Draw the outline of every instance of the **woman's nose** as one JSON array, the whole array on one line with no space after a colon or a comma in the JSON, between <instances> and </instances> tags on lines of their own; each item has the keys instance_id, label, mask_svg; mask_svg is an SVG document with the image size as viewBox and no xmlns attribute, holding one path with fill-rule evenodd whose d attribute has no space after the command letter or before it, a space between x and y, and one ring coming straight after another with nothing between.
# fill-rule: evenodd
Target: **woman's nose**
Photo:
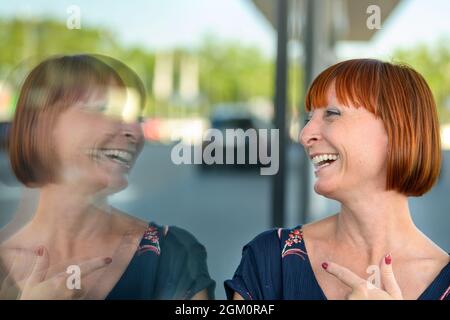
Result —
<instances>
[{"instance_id":1,"label":"woman's nose","mask_svg":"<svg viewBox=\"0 0 450 320\"><path fill-rule=\"evenodd\" d=\"M137 144L142 140L143 136L142 130L140 122L134 122L132 123L122 123L122 133L127 139L129 141L133 143Z\"/></svg>"},{"instance_id":2,"label":"woman's nose","mask_svg":"<svg viewBox=\"0 0 450 320\"><path fill-rule=\"evenodd\" d=\"M314 142L319 141L321 137L319 128L318 124L314 123L311 119L304 127L300 133L299 138L299 142L305 147L311 147Z\"/></svg>"}]
</instances>

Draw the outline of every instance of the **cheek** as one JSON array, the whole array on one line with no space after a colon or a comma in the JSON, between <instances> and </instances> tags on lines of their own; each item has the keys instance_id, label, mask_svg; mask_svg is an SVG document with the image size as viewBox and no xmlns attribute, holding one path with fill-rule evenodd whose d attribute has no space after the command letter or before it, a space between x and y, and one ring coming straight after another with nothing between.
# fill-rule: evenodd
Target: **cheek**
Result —
<instances>
[{"instance_id":1,"label":"cheek","mask_svg":"<svg viewBox=\"0 0 450 320\"><path fill-rule=\"evenodd\" d=\"M359 173L379 171L382 167L386 165L388 142L388 138L383 126L382 123L375 123L372 121L361 122L358 126L353 125L345 126L345 130L340 133L342 137L345 137L344 141L341 141L341 151L344 156L344 169L357 168Z\"/></svg>"},{"instance_id":2,"label":"cheek","mask_svg":"<svg viewBox=\"0 0 450 320\"><path fill-rule=\"evenodd\" d=\"M88 134L87 129L83 126L84 127L75 126L71 126L69 131L73 133L71 133L56 137L57 143L57 151L61 160L67 161L80 159L84 156L87 146L85 142L92 141L93 134Z\"/></svg>"},{"instance_id":3,"label":"cheek","mask_svg":"<svg viewBox=\"0 0 450 320\"><path fill-rule=\"evenodd\" d=\"M73 110L69 110L60 115L55 125L55 129L53 131L53 139L56 151L62 160L73 156L74 153L79 153L80 142L88 137L90 128L96 128L91 126L79 114Z\"/></svg>"},{"instance_id":4,"label":"cheek","mask_svg":"<svg viewBox=\"0 0 450 320\"><path fill-rule=\"evenodd\" d=\"M380 121L376 127L372 130L373 134L371 134L371 142L367 145L370 149L370 153L372 156L374 162L380 167L386 166L388 147L388 137L383 125Z\"/></svg>"},{"instance_id":5,"label":"cheek","mask_svg":"<svg viewBox=\"0 0 450 320\"><path fill-rule=\"evenodd\" d=\"M350 160L353 165L357 166L363 170L362 172L365 172L369 174L377 174L384 170L386 166L388 144L387 139L383 134L379 134L371 135L368 129L368 133L366 137L362 139L358 139L357 143L353 144L352 156Z\"/></svg>"}]
</instances>

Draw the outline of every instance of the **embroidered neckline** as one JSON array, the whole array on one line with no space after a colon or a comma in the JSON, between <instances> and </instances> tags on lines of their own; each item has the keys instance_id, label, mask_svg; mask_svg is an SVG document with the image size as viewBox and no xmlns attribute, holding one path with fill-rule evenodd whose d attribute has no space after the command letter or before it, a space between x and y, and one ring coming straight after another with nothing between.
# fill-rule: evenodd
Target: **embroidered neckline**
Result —
<instances>
[{"instance_id":1,"label":"embroidered neckline","mask_svg":"<svg viewBox=\"0 0 450 320\"><path fill-rule=\"evenodd\" d=\"M285 243L281 253L281 257L284 258L289 255L294 255L298 256L304 260L307 253L301 248L301 244L303 240L303 232L301 226L296 228L295 228L290 231L287 238L284 243ZM281 230L280 228L278 233L281 240Z\"/></svg>"},{"instance_id":2,"label":"embroidered neckline","mask_svg":"<svg viewBox=\"0 0 450 320\"><path fill-rule=\"evenodd\" d=\"M148 251L152 251L153 252L157 255L159 256L161 252L160 245L160 235L157 226L150 224L149 225L144 234L140 244L137 250L137 254L138 256ZM167 226L164 230L164 235L167 234Z\"/></svg>"}]
</instances>

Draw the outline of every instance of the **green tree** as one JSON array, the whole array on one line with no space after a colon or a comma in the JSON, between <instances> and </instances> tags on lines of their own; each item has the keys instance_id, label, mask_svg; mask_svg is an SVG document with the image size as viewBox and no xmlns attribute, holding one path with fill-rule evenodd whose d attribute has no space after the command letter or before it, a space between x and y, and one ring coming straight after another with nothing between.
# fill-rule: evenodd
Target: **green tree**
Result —
<instances>
[{"instance_id":1,"label":"green tree","mask_svg":"<svg viewBox=\"0 0 450 320\"><path fill-rule=\"evenodd\" d=\"M272 100L274 88L273 78L274 70L273 60L264 56L257 48L242 45L238 42L230 42L220 41L210 36L206 38L197 50L174 49L175 60L180 60L183 55L189 55L197 57L199 64L199 84L201 95L196 106L186 105L179 99L175 98L165 102L155 101L151 92L153 79L155 60L155 54L139 47L124 47L116 39L114 34L105 29L84 27L80 29L68 29L63 23L51 20L28 20L13 19L9 20L0 20L0 40L3 45L0 55L0 78L11 80L11 74L17 74L15 68L30 57L40 60L54 54L94 53L107 55L123 61L138 73L143 81L146 88L148 97L145 112L147 116L172 116L207 115L210 105L221 102L231 102L235 101L244 102L254 97L261 97ZM179 62L175 61L175 68L174 81L176 86L179 76L179 71L176 67Z\"/></svg>"},{"instance_id":2,"label":"green tree","mask_svg":"<svg viewBox=\"0 0 450 320\"><path fill-rule=\"evenodd\" d=\"M219 102L240 101L244 101L256 96L270 98L273 96L273 61L263 56L257 48L243 46L237 43L225 42L220 42L208 37L203 43L198 53L200 61L200 86L208 98L209 103L213 104Z\"/></svg>"},{"instance_id":3,"label":"green tree","mask_svg":"<svg viewBox=\"0 0 450 320\"><path fill-rule=\"evenodd\" d=\"M439 118L441 123L450 123L450 48L449 41L444 41L444 39L432 46L420 45L412 49L400 49L394 52L394 60L398 62L406 63L423 75L430 87L436 100Z\"/></svg>"}]
</instances>

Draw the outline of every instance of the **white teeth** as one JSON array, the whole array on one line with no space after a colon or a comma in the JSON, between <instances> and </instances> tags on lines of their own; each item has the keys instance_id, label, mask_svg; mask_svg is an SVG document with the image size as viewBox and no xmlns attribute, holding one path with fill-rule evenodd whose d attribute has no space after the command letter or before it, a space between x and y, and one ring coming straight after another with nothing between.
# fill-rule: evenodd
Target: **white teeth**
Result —
<instances>
[{"instance_id":1,"label":"white teeth","mask_svg":"<svg viewBox=\"0 0 450 320\"><path fill-rule=\"evenodd\" d=\"M339 156L338 154L325 154L321 155L318 155L312 158L312 161L314 165L318 165L321 162L329 160L336 160L340 157Z\"/></svg>"},{"instance_id":2,"label":"white teeth","mask_svg":"<svg viewBox=\"0 0 450 320\"><path fill-rule=\"evenodd\" d=\"M105 154L109 156L113 156L117 158L120 158L126 161L131 161L133 157L131 153L126 151L118 150L105 150L104 153Z\"/></svg>"},{"instance_id":3,"label":"white teeth","mask_svg":"<svg viewBox=\"0 0 450 320\"><path fill-rule=\"evenodd\" d=\"M117 149L97 149L95 150L90 150L88 153L92 156L97 157L101 154L102 154L106 157L111 160L119 163L128 167L130 167L130 164L133 159L133 153L130 152Z\"/></svg>"}]
</instances>

